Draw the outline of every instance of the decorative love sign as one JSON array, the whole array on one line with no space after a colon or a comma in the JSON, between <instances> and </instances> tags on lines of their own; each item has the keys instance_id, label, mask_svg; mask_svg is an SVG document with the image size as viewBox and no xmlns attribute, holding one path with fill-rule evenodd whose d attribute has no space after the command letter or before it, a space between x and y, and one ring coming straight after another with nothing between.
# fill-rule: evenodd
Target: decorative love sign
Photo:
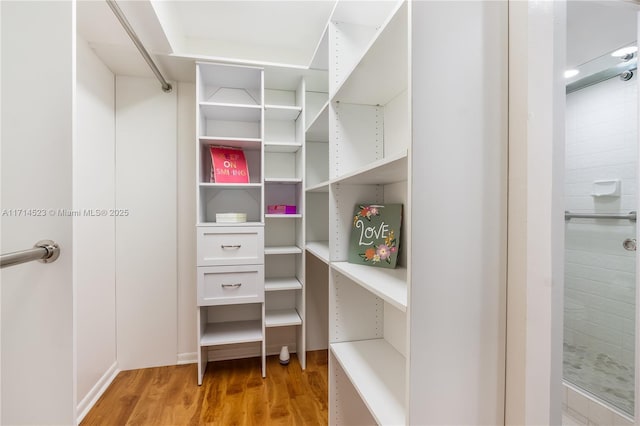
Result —
<instances>
[{"instance_id":1,"label":"decorative love sign","mask_svg":"<svg viewBox=\"0 0 640 426\"><path fill-rule=\"evenodd\" d=\"M362 203L356 205L353 220L348 261L354 263L387 268L396 268L400 239L400 233L402 218L402 204L372 204Z\"/></svg>"}]
</instances>

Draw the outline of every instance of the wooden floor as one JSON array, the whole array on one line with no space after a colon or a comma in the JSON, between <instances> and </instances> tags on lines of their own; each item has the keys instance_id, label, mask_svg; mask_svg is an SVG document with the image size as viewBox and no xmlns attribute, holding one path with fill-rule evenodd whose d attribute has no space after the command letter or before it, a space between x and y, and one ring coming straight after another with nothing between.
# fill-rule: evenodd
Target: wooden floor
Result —
<instances>
[{"instance_id":1,"label":"wooden floor","mask_svg":"<svg viewBox=\"0 0 640 426\"><path fill-rule=\"evenodd\" d=\"M307 369L303 372L294 353L288 366L280 366L277 356L267 357L267 378L261 378L260 359L256 358L209 363L202 386L197 385L197 364L126 371L119 373L111 385L84 419L81 425L230 425L328 425L327 351L307 352Z\"/></svg>"}]
</instances>

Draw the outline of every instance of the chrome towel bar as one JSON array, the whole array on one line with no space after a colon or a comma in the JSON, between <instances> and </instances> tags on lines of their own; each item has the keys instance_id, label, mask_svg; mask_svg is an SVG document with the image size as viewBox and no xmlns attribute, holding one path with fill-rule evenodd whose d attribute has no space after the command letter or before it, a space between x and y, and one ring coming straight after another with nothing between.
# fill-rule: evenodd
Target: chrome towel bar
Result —
<instances>
[{"instance_id":1,"label":"chrome towel bar","mask_svg":"<svg viewBox=\"0 0 640 426\"><path fill-rule=\"evenodd\" d=\"M35 260L37 260L43 263L50 263L55 261L59 257L60 251L58 244L50 240L41 240L36 243L33 248L25 250L0 255L0 268L11 266Z\"/></svg>"},{"instance_id":2,"label":"chrome towel bar","mask_svg":"<svg viewBox=\"0 0 640 426\"><path fill-rule=\"evenodd\" d=\"M597 219L626 219L635 222L637 214L636 211L632 211L627 214L622 214L590 213L572 213L569 211L565 211L565 220L569 220L574 218Z\"/></svg>"}]
</instances>

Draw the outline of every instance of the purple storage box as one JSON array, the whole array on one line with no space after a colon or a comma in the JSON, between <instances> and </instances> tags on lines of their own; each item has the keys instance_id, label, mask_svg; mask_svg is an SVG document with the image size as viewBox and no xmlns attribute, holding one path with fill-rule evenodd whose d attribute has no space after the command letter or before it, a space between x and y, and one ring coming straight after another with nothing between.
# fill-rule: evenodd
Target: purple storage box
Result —
<instances>
[{"instance_id":1,"label":"purple storage box","mask_svg":"<svg viewBox=\"0 0 640 426\"><path fill-rule=\"evenodd\" d=\"M295 205L268 205L267 212L269 214L296 214L297 209Z\"/></svg>"}]
</instances>

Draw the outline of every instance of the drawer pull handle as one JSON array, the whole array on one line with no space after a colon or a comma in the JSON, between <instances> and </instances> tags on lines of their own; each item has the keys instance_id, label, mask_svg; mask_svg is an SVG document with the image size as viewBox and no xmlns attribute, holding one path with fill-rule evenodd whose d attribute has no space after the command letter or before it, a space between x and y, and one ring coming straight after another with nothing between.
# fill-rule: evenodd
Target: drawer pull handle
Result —
<instances>
[{"instance_id":1,"label":"drawer pull handle","mask_svg":"<svg viewBox=\"0 0 640 426\"><path fill-rule=\"evenodd\" d=\"M241 283L236 283L232 284L222 284L222 288L238 288L243 284Z\"/></svg>"},{"instance_id":2,"label":"drawer pull handle","mask_svg":"<svg viewBox=\"0 0 640 426\"><path fill-rule=\"evenodd\" d=\"M220 246L222 247L220 248L225 249L237 249L241 248L241 245L224 245L224 244Z\"/></svg>"}]
</instances>

